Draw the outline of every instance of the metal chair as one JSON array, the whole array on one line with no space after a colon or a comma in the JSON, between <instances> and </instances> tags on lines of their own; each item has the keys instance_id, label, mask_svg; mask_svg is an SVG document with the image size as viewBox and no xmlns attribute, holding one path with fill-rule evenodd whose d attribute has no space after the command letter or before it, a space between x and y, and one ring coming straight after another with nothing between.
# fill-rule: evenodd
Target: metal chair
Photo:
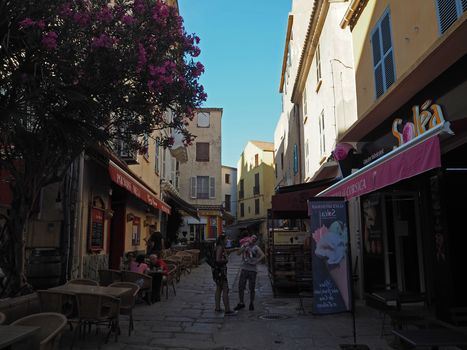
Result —
<instances>
[{"instance_id":1,"label":"metal chair","mask_svg":"<svg viewBox=\"0 0 467 350\"><path fill-rule=\"evenodd\" d=\"M175 282L177 273L177 266L174 264L167 264L168 269L169 271L164 277L162 281L161 288L162 293L165 287L166 295L166 299L168 299L168 293L169 285L171 285L175 296L176 296Z\"/></svg>"},{"instance_id":2,"label":"metal chair","mask_svg":"<svg viewBox=\"0 0 467 350\"><path fill-rule=\"evenodd\" d=\"M99 286L99 283L96 281L89 279L75 279L68 281L67 284L75 284L86 285L95 286Z\"/></svg>"},{"instance_id":3,"label":"metal chair","mask_svg":"<svg viewBox=\"0 0 467 350\"><path fill-rule=\"evenodd\" d=\"M107 286L113 283L122 281L121 280L121 272L120 270L108 269L100 269L99 271L98 269L99 277L99 285L102 286Z\"/></svg>"},{"instance_id":4,"label":"metal chair","mask_svg":"<svg viewBox=\"0 0 467 350\"><path fill-rule=\"evenodd\" d=\"M130 337L132 329L134 331L133 310L136 302L136 298L140 289L138 285L134 283L128 282L116 282L109 285L110 287L125 288L130 288L131 290L120 298L120 315L129 315L129 330L128 334Z\"/></svg>"},{"instance_id":5,"label":"metal chair","mask_svg":"<svg viewBox=\"0 0 467 350\"><path fill-rule=\"evenodd\" d=\"M40 327L39 331L34 337L33 344L33 348L41 350L51 350L58 349L62 333L63 330L67 323L67 319L63 314L47 312L45 313L39 313L30 315L19 319L12 323L12 325L25 326L35 326Z\"/></svg>"}]
</instances>

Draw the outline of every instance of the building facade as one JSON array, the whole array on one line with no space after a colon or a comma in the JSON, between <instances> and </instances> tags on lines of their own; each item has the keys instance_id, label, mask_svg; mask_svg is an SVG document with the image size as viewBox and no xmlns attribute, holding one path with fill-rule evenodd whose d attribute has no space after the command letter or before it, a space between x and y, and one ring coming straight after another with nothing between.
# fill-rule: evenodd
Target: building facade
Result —
<instances>
[{"instance_id":1,"label":"building facade","mask_svg":"<svg viewBox=\"0 0 467 350\"><path fill-rule=\"evenodd\" d=\"M406 3L393 0L379 1L363 1L353 0L341 20L341 27L352 31L357 101L358 119L339 139L355 152L343 157L342 162L358 158L360 169L344 178L320 194L326 196L343 196L348 200L354 256L360 257L360 288L368 293L373 292L381 285L389 285L402 292L419 293L426 296L426 303L435 305L437 317L449 320L452 308L466 306L463 296L467 291L467 285L462 275L462 248L466 242L464 235L458 235L462 225L460 218L466 206L459 199L464 195L467 164L464 156L466 149L467 102L465 98L467 91L467 46L464 41L467 34L467 7L465 1L417 0Z\"/></svg>"},{"instance_id":2,"label":"building facade","mask_svg":"<svg viewBox=\"0 0 467 350\"><path fill-rule=\"evenodd\" d=\"M237 165L238 177L237 185L238 193L237 218L239 227L247 229L249 233L255 233L262 237L266 241L267 233L267 212L271 207L271 199L274 189L274 147L273 143L260 141L249 141L245 147L241 155Z\"/></svg>"},{"instance_id":3,"label":"building facade","mask_svg":"<svg viewBox=\"0 0 467 350\"><path fill-rule=\"evenodd\" d=\"M237 218L237 169L235 168L223 165L222 168L221 178L222 184L222 189L223 207L226 213L228 213L231 217L231 221L235 222Z\"/></svg>"},{"instance_id":4,"label":"building facade","mask_svg":"<svg viewBox=\"0 0 467 350\"><path fill-rule=\"evenodd\" d=\"M203 108L197 110L194 119L188 128L192 134L197 136L192 145L188 147L188 161L180 164L180 194L183 199L198 209L199 220L193 217L184 216L179 237L185 237L189 240L200 241L210 239L214 239L222 232L223 206L221 171L222 167L221 158L221 130L222 108Z\"/></svg>"}]
</instances>

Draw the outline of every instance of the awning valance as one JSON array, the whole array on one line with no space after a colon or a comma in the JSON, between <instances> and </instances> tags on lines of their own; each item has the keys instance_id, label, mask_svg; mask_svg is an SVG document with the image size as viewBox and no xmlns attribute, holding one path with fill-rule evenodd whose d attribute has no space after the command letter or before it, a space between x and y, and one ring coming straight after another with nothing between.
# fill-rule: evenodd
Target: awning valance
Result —
<instances>
[{"instance_id":1,"label":"awning valance","mask_svg":"<svg viewBox=\"0 0 467 350\"><path fill-rule=\"evenodd\" d=\"M134 178L126 171L111 161L109 161L109 173L112 181L132 194L142 200L146 203L168 214L171 214L171 207L160 199L156 198L154 194L143 184L139 182Z\"/></svg>"},{"instance_id":2,"label":"awning valance","mask_svg":"<svg viewBox=\"0 0 467 350\"><path fill-rule=\"evenodd\" d=\"M447 126L439 125L418 138L404 144L372 163L364 167L321 192L318 196L345 197L347 200L356 197L369 193L430 170L441 166L440 146L438 134L443 131L449 130Z\"/></svg>"}]
</instances>

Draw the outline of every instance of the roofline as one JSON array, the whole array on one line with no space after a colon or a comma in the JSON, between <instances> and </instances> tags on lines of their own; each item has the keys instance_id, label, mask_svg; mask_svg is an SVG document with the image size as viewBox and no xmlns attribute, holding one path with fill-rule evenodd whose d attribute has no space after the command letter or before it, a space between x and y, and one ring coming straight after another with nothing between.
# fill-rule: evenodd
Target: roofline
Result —
<instances>
[{"instance_id":1,"label":"roofline","mask_svg":"<svg viewBox=\"0 0 467 350\"><path fill-rule=\"evenodd\" d=\"M359 17L362 12L368 1L369 0L351 0L351 1L345 13L343 18L340 23L340 28L344 29L349 25L351 30L353 30L353 28L357 22Z\"/></svg>"},{"instance_id":2,"label":"roofline","mask_svg":"<svg viewBox=\"0 0 467 350\"><path fill-rule=\"evenodd\" d=\"M292 92L291 101L294 103L298 103L304 88L307 76L309 72L316 49L327 12L329 8L329 2L326 0L314 0L313 8L310 17L310 19L299 64Z\"/></svg>"},{"instance_id":3,"label":"roofline","mask_svg":"<svg viewBox=\"0 0 467 350\"><path fill-rule=\"evenodd\" d=\"M286 37L284 50L282 67L280 84L279 88L279 92L282 93L283 92L284 78L285 73L286 69L288 52L288 48L292 31L293 19L293 15L289 14L288 19L288 23Z\"/></svg>"},{"instance_id":4,"label":"roofline","mask_svg":"<svg viewBox=\"0 0 467 350\"><path fill-rule=\"evenodd\" d=\"M222 168L228 168L236 170L238 169L235 167L225 165L221 165Z\"/></svg>"}]
</instances>

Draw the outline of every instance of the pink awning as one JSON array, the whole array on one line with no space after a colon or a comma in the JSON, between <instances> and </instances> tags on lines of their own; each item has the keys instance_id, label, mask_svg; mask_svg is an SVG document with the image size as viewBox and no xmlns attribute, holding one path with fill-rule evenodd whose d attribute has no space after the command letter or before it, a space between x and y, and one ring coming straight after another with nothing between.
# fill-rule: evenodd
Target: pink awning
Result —
<instances>
[{"instance_id":1,"label":"pink awning","mask_svg":"<svg viewBox=\"0 0 467 350\"><path fill-rule=\"evenodd\" d=\"M160 199L156 198L154 194L141 183L134 178L127 172L119 167L111 161L109 163L109 173L112 181L118 185L126 189L126 190L142 200L146 203L170 215L171 213L171 207Z\"/></svg>"},{"instance_id":2,"label":"pink awning","mask_svg":"<svg viewBox=\"0 0 467 350\"><path fill-rule=\"evenodd\" d=\"M320 193L318 196L343 197L347 199L360 196L377 190L400 181L417 175L427 171L441 166L440 146L438 135L434 135L418 143L405 148L402 146L389 154L386 158L379 162L372 163Z\"/></svg>"}]
</instances>

